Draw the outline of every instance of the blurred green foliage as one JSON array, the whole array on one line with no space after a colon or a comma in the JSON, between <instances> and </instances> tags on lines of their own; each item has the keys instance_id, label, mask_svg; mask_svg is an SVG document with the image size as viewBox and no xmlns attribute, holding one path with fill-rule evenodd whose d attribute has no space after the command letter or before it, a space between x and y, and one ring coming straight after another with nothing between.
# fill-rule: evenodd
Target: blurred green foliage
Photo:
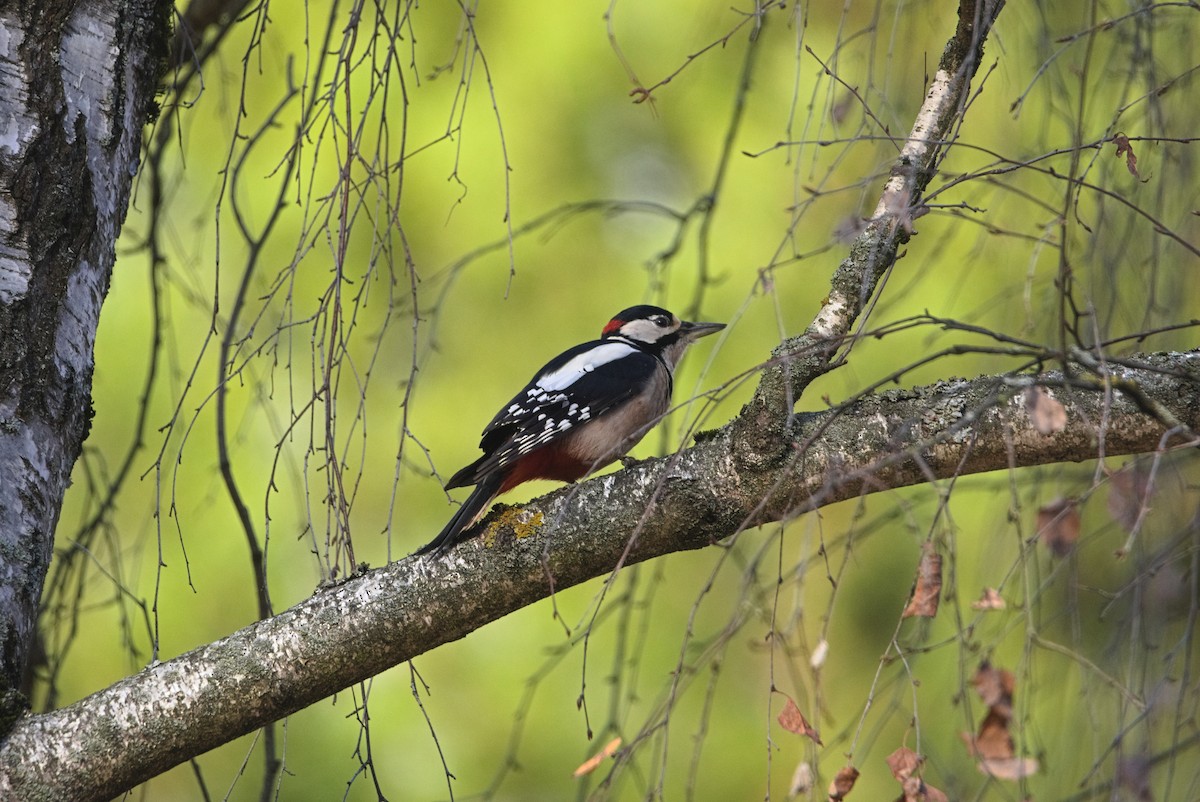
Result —
<instances>
[{"instance_id":1,"label":"blurred green foliage","mask_svg":"<svg viewBox=\"0 0 1200 802\"><path fill-rule=\"evenodd\" d=\"M309 596L329 572L325 396L310 406L334 343L338 354L335 448L341 452L357 559L377 566L423 545L451 513L439 481L476 455L477 433L502 402L555 352L597 334L612 312L646 301L731 327L684 360L675 400L722 387L717 405L688 404L633 452L643 458L686 445L695 415L714 428L738 413L773 346L811 321L856 221L870 215L897 148L885 135L905 136L955 19L951 4L803 4L769 10L757 40L741 126L729 133L754 22L724 3L488 4L360 7L348 86L335 53L348 47L352 8L321 3L249 11L186 91L160 160L164 199L156 219L149 173L140 176L96 346L95 425L59 530L64 549L75 539L133 437L159 309L161 341L143 448L85 563L78 628L57 678L57 703L70 702L142 666L151 656L170 657L250 623L256 614L246 540L218 475L213 395L219 382L218 346L253 258L228 398L233 469L267 554L275 610ZM929 757L925 777L955 799L1064 799L1092 774L1114 774L1113 739L1127 726L1148 749L1170 744L1170 702L1143 715L1127 696L1177 693L1194 714L1196 687L1153 686L1138 654L1144 637L1170 647L1187 619L1144 620L1121 590L1145 564L1111 558L1126 536L1105 512L1106 485L1084 502L1084 537L1075 555L1057 562L1031 542L1037 507L1059 495L1088 494L1095 465L1016 472L879 495L740 536L732 550L711 549L625 570L599 609L584 668L582 639L602 582L562 593L419 659L370 683L370 752L381 789L392 800L448 797L439 748L460 798L481 792L508 767L495 798L556 800L584 796L606 773L575 781L570 772L614 735L632 740L680 679L669 727L653 728L613 787L612 798L783 799L798 761L819 760L822 789L848 759L864 771L853 799L897 797L882 758L904 743ZM932 201L869 320L872 327L926 312L1057 346L1059 253L1065 253L1099 339L1195 317L1196 260L1155 226L1196 242L1199 185L1189 144L1135 142L1147 183L1139 182L1101 141L1113 135L1184 138L1197 130L1195 10L1074 3L1006 7ZM354 688L287 721L283 800L373 799ZM1044 770L1021 786L983 779L958 738L984 714L969 679L983 658L1017 673L1018 749L1039 759ZM820 410L952 343L987 341L924 325L857 344L848 365L814 384L799 408ZM198 760L210 795L257 799L261 742L249 736ZM947 601L934 622L900 621L923 541L930 536L947 555ZM1176 465L1142 541L1147 552L1179 530L1195 507L1194 465ZM1012 369L1014 362L975 355L940 359L897 377L903 386ZM820 750L774 723L784 699L771 686L794 697L825 740ZM191 768L183 767L147 786L151 799L202 798ZM343 282L336 284L347 127L354 133ZM711 192L727 135L733 137L712 214L677 220ZM984 586L1000 587L1011 608L984 615L969 608ZM1096 188L1068 198L1071 149L1083 145L1075 172ZM1029 161L1035 167L954 183L957 175ZM1136 348L1185 347L1195 336L1163 334ZM644 87L673 76L637 105L630 71ZM329 298L341 290L340 331L332 335ZM831 645L820 672L808 660L822 638ZM65 641L61 621L46 642L55 655ZM547 491L546 484L521 488L508 503ZM375 13L394 25L398 36L375 30ZM161 262L144 247L154 224ZM594 741L576 703L583 688ZM1197 789L1177 777L1170 799ZM1037 647L1038 638L1063 644L1067 654ZM518 719L524 737L508 752Z\"/></svg>"}]
</instances>

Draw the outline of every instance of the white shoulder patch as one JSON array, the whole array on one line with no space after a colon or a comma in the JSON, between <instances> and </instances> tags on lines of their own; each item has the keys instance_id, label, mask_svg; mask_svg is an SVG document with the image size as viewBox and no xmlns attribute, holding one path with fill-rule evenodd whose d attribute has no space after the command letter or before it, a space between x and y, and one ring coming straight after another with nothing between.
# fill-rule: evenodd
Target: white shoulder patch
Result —
<instances>
[{"instance_id":1,"label":"white shoulder patch","mask_svg":"<svg viewBox=\"0 0 1200 802\"><path fill-rule=\"evenodd\" d=\"M607 342L574 357L554 371L543 376L536 381L537 386L547 391L558 391L568 388L585 374L591 372L600 366L638 352L636 348L628 344L620 342Z\"/></svg>"}]
</instances>

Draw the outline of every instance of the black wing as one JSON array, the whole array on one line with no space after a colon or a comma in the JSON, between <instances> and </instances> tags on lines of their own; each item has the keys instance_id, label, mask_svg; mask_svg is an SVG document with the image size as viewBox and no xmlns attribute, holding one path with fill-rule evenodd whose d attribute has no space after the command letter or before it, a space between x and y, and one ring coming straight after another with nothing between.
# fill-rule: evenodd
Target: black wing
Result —
<instances>
[{"instance_id":1,"label":"black wing","mask_svg":"<svg viewBox=\"0 0 1200 802\"><path fill-rule=\"evenodd\" d=\"M485 453L480 459L458 472L447 484L448 488L474 484L510 464L515 460L560 438L576 427L610 412L630 397L663 366L657 358L621 340L591 341L570 349L549 362L493 419L484 430L480 446Z\"/></svg>"}]
</instances>

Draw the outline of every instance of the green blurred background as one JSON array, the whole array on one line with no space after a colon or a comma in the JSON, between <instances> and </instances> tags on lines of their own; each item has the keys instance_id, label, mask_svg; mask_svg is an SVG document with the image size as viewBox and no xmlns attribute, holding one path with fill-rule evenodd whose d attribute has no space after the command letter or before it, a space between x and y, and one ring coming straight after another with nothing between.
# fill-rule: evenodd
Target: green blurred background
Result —
<instances>
[{"instance_id":1,"label":"green blurred background","mask_svg":"<svg viewBox=\"0 0 1200 802\"><path fill-rule=\"evenodd\" d=\"M897 149L883 134L905 135L956 18L951 3L771 6L748 60L753 19L724 3L529 3L361 7L319 3L248 11L181 98L159 158L160 204L148 170L139 177L96 347L95 423L60 525L60 547L77 542L133 438L156 330L161 336L143 449L56 604L78 603L75 631L54 611L44 619L59 705L103 687L158 656L166 659L246 625L257 617L246 540L219 477L214 415L220 344L249 265L229 387L230 459L260 540L266 535L271 597L276 611L306 598L331 572L325 403L310 404L332 346L337 361L334 445L343 463L356 558L377 567L426 543L452 512L440 482L477 454L478 433L497 408L552 354L596 334L615 311L645 301L730 327L691 352L676 383L676 401L717 388L718 403L685 405L633 452L643 458L684 446L695 423L711 429L736 415L773 346L811 321L858 221L870 215ZM1113 559L1128 536L1111 511L1112 485L1094 464L1012 472L875 496L739 536L736 543L624 570L602 601L602 580L557 596L534 606L419 658L369 684L370 755L388 799L446 799L443 754L459 799L491 790L497 799L786 798L798 762L811 760L821 773L814 799L847 761L864 772L851 800L897 797L883 757L904 744L928 756L925 778L955 799L1062 799L1111 778L1125 752L1155 753L1194 734L1194 565L1195 459L1161 465L1154 505L1130 559ZM926 312L1055 346L1061 243L1097 338L1116 337L1197 317L1197 259L1155 226L1195 244L1200 191L1189 143L1136 141L1143 183L1108 146L1082 148L1074 171L1092 187L1068 197L1071 149L1115 134L1179 139L1197 130L1195 9L1070 2L1005 8L931 202L869 321L872 328ZM372 799L357 688L287 720L280 800ZM959 740L985 713L969 682L983 658L1017 673L1018 747L1043 769L1020 785L984 779ZM815 384L799 407L818 411L948 345L988 341L923 325L857 344L848 365ZM250 736L196 760L211 798L258 798L262 744ZM899 620L927 536L947 555L946 601L932 623ZM1070 558L1054 559L1033 541L1038 506L1063 496L1081 496L1082 540ZM1014 368L1000 356L943 357L900 376L902 387ZM1197 799L1195 747L1153 776L1158 799ZM636 739L632 761L603 788L610 763L581 781L571 771L612 737ZM185 766L145 786L149 799L203 799L194 768ZM785 697L794 697L825 740L821 749L776 724ZM1114 352L1191 347L1192 331L1113 346ZM985 615L969 607L985 586L999 587L1010 608ZM336 282L343 197L349 197L342 283ZM1176 579L1161 599L1150 594L1151 567ZM339 178L350 129L354 138L349 196ZM675 76L637 105L629 69L645 87ZM519 488L509 503L552 490L548 482ZM711 212L685 215L711 193L722 176ZM339 330L331 332L332 288L340 286ZM820 671L809 660L822 639L830 645ZM595 614L585 667L582 637ZM655 726L670 695L668 725Z\"/></svg>"}]
</instances>

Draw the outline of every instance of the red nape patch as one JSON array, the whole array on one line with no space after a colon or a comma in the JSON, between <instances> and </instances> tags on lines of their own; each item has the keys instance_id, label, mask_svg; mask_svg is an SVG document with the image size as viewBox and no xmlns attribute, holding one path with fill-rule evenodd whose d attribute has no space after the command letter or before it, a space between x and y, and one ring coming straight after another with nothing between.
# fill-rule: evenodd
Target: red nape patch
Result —
<instances>
[{"instance_id":1,"label":"red nape patch","mask_svg":"<svg viewBox=\"0 0 1200 802\"><path fill-rule=\"evenodd\" d=\"M614 318L602 329L602 336L618 331L625 322L618 318Z\"/></svg>"},{"instance_id":2,"label":"red nape patch","mask_svg":"<svg viewBox=\"0 0 1200 802\"><path fill-rule=\"evenodd\" d=\"M519 459L504 479L498 493L502 493L527 481L538 479L548 479L568 482L572 482L587 474L592 465L582 462L555 445L549 445L533 452Z\"/></svg>"}]
</instances>

